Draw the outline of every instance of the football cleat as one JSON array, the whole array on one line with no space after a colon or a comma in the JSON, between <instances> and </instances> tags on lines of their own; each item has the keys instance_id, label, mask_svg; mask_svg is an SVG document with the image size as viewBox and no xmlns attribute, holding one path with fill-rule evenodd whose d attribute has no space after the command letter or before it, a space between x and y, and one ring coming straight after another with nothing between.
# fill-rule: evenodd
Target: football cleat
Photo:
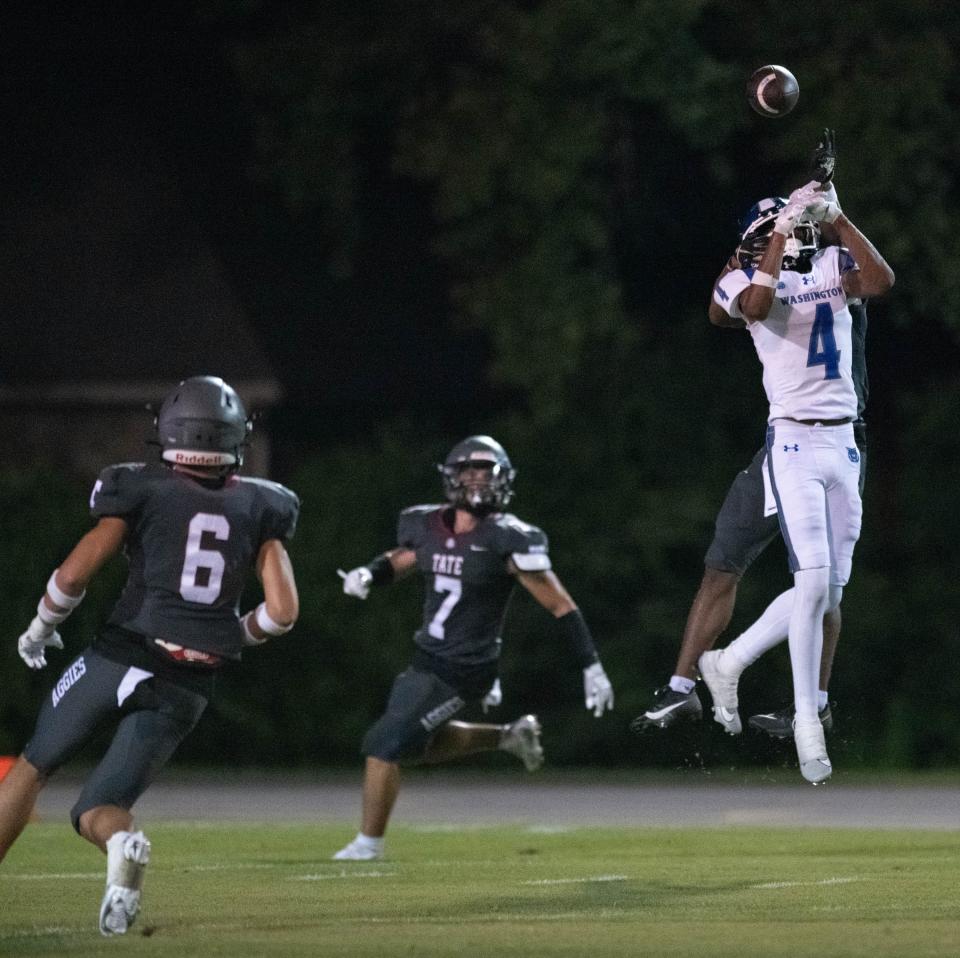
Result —
<instances>
[{"instance_id":1,"label":"football cleat","mask_svg":"<svg viewBox=\"0 0 960 958\"><path fill-rule=\"evenodd\" d=\"M801 773L805 779L815 785L825 782L832 774L832 766L826 751L823 725L817 720L806 723L794 721L794 737Z\"/></svg>"},{"instance_id":2,"label":"football cleat","mask_svg":"<svg viewBox=\"0 0 960 958\"><path fill-rule=\"evenodd\" d=\"M101 905L99 919L99 930L105 936L124 934L133 923L140 909L141 890L147 865L150 860L151 844L143 832L117 831L106 842L107 858L107 885Z\"/></svg>"},{"instance_id":3,"label":"football cleat","mask_svg":"<svg viewBox=\"0 0 960 958\"><path fill-rule=\"evenodd\" d=\"M332 860L341 861L371 861L383 859L383 847L382 842L378 848L362 842L358 838L354 840L332 856Z\"/></svg>"},{"instance_id":4,"label":"football cleat","mask_svg":"<svg viewBox=\"0 0 960 958\"><path fill-rule=\"evenodd\" d=\"M536 716L528 714L505 726L500 739L499 748L521 759L529 772L535 771L542 766L544 759L543 749L540 742L541 726Z\"/></svg>"},{"instance_id":5,"label":"football cleat","mask_svg":"<svg viewBox=\"0 0 960 958\"><path fill-rule=\"evenodd\" d=\"M724 650L704 652L701 656L697 665L701 675L710 692L713 702L713 712L715 721L721 725L728 734L735 735L742 733L742 725L738 712L738 675L730 675L725 669Z\"/></svg>"},{"instance_id":6,"label":"football cleat","mask_svg":"<svg viewBox=\"0 0 960 958\"><path fill-rule=\"evenodd\" d=\"M139 911L141 894L139 890L130 889L111 884L107 888L101 905L99 919L99 928L102 935L109 936L125 934L128 929L133 923Z\"/></svg>"},{"instance_id":7,"label":"football cleat","mask_svg":"<svg viewBox=\"0 0 960 958\"><path fill-rule=\"evenodd\" d=\"M695 688L688 693L677 692L667 685L654 691L655 705L629 723L631 730L638 733L652 727L666 729L684 717L692 720L702 718L702 706Z\"/></svg>"},{"instance_id":8,"label":"football cleat","mask_svg":"<svg viewBox=\"0 0 960 958\"><path fill-rule=\"evenodd\" d=\"M793 738L794 734L793 724L795 713L795 706L791 704L770 713L752 715L748 721L749 726L778 739L786 739ZM828 704L817 713L825 732L833 731L833 720L830 705Z\"/></svg>"}]
</instances>

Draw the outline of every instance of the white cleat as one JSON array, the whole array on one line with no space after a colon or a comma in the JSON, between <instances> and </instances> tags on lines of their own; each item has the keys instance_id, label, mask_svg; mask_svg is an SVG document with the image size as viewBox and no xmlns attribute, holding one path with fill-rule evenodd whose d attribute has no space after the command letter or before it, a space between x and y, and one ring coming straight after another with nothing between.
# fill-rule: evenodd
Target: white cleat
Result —
<instances>
[{"instance_id":1,"label":"white cleat","mask_svg":"<svg viewBox=\"0 0 960 958\"><path fill-rule=\"evenodd\" d=\"M817 785L829 779L832 773L832 766L827 754L823 727L819 719L809 722L801 722L794 719L794 736L801 773L806 780Z\"/></svg>"},{"instance_id":2,"label":"white cleat","mask_svg":"<svg viewBox=\"0 0 960 958\"><path fill-rule=\"evenodd\" d=\"M739 675L730 675L725 669L724 650L704 652L701 656L698 663L700 674L710 692L713 702L713 712L715 721L721 725L728 734L735 735L742 733L742 725L738 712L738 683Z\"/></svg>"},{"instance_id":3,"label":"white cleat","mask_svg":"<svg viewBox=\"0 0 960 958\"><path fill-rule=\"evenodd\" d=\"M383 850L372 847L355 839L339 851L332 856L332 860L341 861L371 861L383 859Z\"/></svg>"},{"instance_id":4,"label":"white cleat","mask_svg":"<svg viewBox=\"0 0 960 958\"><path fill-rule=\"evenodd\" d=\"M140 909L141 890L147 865L150 859L151 844L142 831L133 832L120 831L113 834L107 842L107 885L101 905L99 919L99 931L105 936L124 934L133 923Z\"/></svg>"},{"instance_id":5,"label":"white cleat","mask_svg":"<svg viewBox=\"0 0 960 958\"><path fill-rule=\"evenodd\" d=\"M541 726L536 716L528 714L516 720L505 727L501 735L499 748L521 759L528 771L535 771L542 766L544 759L544 753L540 742Z\"/></svg>"},{"instance_id":6,"label":"white cleat","mask_svg":"<svg viewBox=\"0 0 960 958\"><path fill-rule=\"evenodd\" d=\"M110 884L107 888L101 906L99 920L99 928L102 935L109 936L125 934L134 921L139 911L141 894L139 890L130 889Z\"/></svg>"}]
</instances>

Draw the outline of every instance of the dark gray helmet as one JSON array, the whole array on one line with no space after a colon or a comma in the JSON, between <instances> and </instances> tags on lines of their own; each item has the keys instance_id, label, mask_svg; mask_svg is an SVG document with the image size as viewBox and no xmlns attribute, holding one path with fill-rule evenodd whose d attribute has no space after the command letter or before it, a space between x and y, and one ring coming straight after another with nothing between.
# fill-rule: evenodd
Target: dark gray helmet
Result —
<instances>
[{"instance_id":1,"label":"dark gray helmet","mask_svg":"<svg viewBox=\"0 0 960 958\"><path fill-rule=\"evenodd\" d=\"M442 473L444 489L447 499L456 506L481 514L501 509L507 506L513 495L512 486L516 473L503 447L491 437L482 435L467 437L453 447L443 463L436 468ZM466 466L489 469L489 478L483 482L471 481L465 484L462 478L462 473Z\"/></svg>"},{"instance_id":2,"label":"dark gray helmet","mask_svg":"<svg viewBox=\"0 0 960 958\"><path fill-rule=\"evenodd\" d=\"M164 400L155 420L157 441L162 449L162 458L168 462L190 466L239 468L242 463L244 446L251 428L244 406L234 389L217 376L195 376L182 381Z\"/></svg>"}]
</instances>

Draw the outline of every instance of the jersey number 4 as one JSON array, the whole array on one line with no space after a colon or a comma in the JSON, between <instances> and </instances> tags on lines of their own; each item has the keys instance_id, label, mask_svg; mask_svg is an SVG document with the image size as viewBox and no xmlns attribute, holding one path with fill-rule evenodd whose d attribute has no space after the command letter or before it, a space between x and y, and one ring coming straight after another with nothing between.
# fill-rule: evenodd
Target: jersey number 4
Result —
<instances>
[{"instance_id":1,"label":"jersey number 4","mask_svg":"<svg viewBox=\"0 0 960 958\"><path fill-rule=\"evenodd\" d=\"M224 557L219 551L201 548L202 535L206 532L211 533L216 540L226 542L230 533L230 524L224 515L201 513L196 514L189 523L184 563L180 583L180 594L185 600L205 604L213 604L220 595L226 563Z\"/></svg>"},{"instance_id":2,"label":"jersey number 4","mask_svg":"<svg viewBox=\"0 0 960 958\"><path fill-rule=\"evenodd\" d=\"M834 332L834 316L830 305L826 303L821 303L816 306L813 326L808 348L807 367L825 365L824 380L834 380L840 378L839 364L841 354L837 348Z\"/></svg>"}]
</instances>

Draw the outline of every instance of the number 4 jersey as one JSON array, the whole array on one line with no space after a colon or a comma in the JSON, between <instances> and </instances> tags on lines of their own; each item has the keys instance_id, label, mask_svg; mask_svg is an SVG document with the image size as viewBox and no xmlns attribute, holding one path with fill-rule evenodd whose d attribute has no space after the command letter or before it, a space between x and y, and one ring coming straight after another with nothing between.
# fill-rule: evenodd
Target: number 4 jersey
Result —
<instances>
[{"instance_id":1,"label":"number 4 jersey","mask_svg":"<svg viewBox=\"0 0 960 958\"><path fill-rule=\"evenodd\" d=\"M295 532L300 500L288 488L269 481L233 475L218 484L208 485L162 464L118 464L102 470L89 503L94 517L120 517L130 527L125 547L130 569L125 587L108 623L153 638L228 658L239 658L242 645L238 613L239 599L263 543L270 539L289 540Z\"/></svg>"},{"instance_id":2,"label":"number 4 jersey","mask_svg":"<svg viewBox=\"0 0 960 958\"><path fill-rule=\"evenodd\" d=\"M422 505L403 510L398 520L398 544L415 552L418 569L424 578L424 620L413 639L420 649L455 666L471 666L495 661L499 655L502 620L515 580L508 568L509 559L522 571L544 571L550 569L547 536L539 529L525 523L510 514L493 514L479 519L473 531L457 535L450 529L454 509L441 505Z\"/></svg>"},{"instance_id":3,"label":"number 4 jersey","mask_svg":"<svg viewBox=\"0 0 960 958\"><path fill-rule=\"evenodd\" d=\"M842 281L842 274L857 267L848 251L832 245L813 254L809 273L781 270L770 313L764 321L748 325L758 355L763 365L763 382L770 406L769 419L788 418L799 420L852 419L857 416L857 400L852 375L852 319ZM753 269L731 271L718 282L714 292L714 300L733 318L743 319L739 306L739 295L750 285Z\"/></svg>"}]
</instances>

